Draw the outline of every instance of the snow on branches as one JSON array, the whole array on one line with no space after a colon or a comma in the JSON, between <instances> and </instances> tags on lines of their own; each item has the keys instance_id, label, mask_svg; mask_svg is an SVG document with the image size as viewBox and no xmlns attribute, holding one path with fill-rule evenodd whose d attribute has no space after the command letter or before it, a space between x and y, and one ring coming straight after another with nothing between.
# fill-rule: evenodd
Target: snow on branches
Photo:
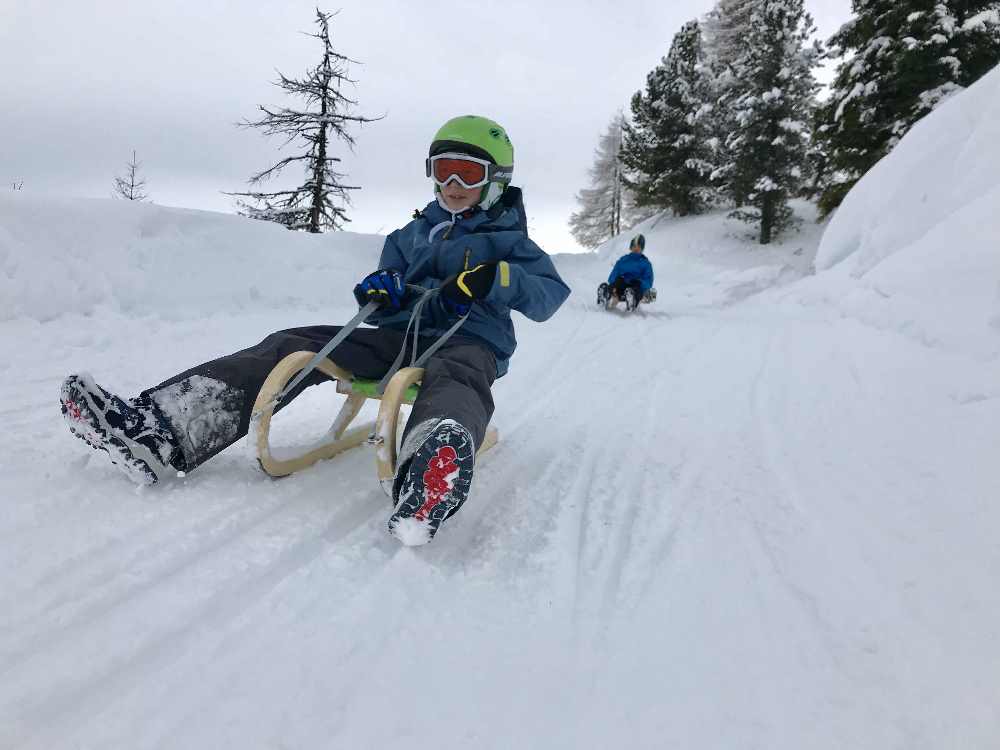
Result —
<instances>
[{"instance_id":1,"label":"snow on branches","mask_svg":"<svg viewBox=\"0 0 1000 750\"><path fill-rule=\"evenodd\" d=\"M816 135L828 156L830 177L819 203L825 214L837 206L851 187L879 160L887 154L918 121L952 95L975 81L1000 62L1000 3L995 0L853 0L854 17L829 40L837 55L845 58L838 67L830 98L821 111Z\"/></svg>"},{"instance_id":2,"label":"snow on branches","mask_svg":"<svg viewBox=\"0 0 1000 750\"><path fill-rule=\"evenodd\" d=\"M808 171L809 133L805 123L812 122L817 85L812 72L823 53L818 43L810 40L815 31L811 17L805 12L802 0L758 0L750 5L750 17L737 47L729 52L729 82L721 92L719 105L727 111L729 127L723 130L723 157L713 176L729 199L738 207L733 216L759 225L759 242L765 245L791 222L792 214L786 201L803 190L803 177Z\"/></svg>"},{"instance_id":3,"label":"snow on branches","mask_svg":"<svg viewBox=\"0 0 1000 750\"><path fill-rule=\"evenodd\" d=\"M633 122L625 125L622 159L629 171L628 184L635 192L638 205L669 209L679 216L702 212L714 199L709 177L714 170L712 142L707 124L713 109L709 72L705 64L700 25L691 20L676 34L668 54L648 76L645 93L637 91L631 102Z\"/></svg>"}]
</instances>

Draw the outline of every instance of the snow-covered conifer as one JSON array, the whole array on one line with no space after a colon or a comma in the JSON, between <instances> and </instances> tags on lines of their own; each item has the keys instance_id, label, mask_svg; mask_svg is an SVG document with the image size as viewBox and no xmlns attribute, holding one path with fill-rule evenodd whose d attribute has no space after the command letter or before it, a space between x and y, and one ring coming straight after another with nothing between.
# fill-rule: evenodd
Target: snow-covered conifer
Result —
<instances>
[{"instance_id":1,"label":"snow-covered conifer","mask_svg":"<svg viewBox=\"0 0 1000 750\"><path fill-rule=\"evenodd\" d=\"M629 171L629 185L635 190L637 206L652 206L671 209L680 216L702 212L710 203L713 195L708 180L714 168L706 124L711 108L710 80L704 62L699 23L691 20L676 34L667 57L647 77L646 92L636 92L631 102L633 123L625 127L622 158Z\"/></svg>"},{"instance_id":2,"label":"snow-covered conifer","mask_svg":"<svg viewBox=\"0 0 1000 750\"><path fill-rule=\"evenodd\" d=\"M830 98L823 110L816 137L825 142L830 161L830 181L820 201L821 210L828 212L835 208L853 185L907 133L914 123L953 93L969 85L1000 62L1000 2L976 0L853 0L854 17L831 38L830 44L843 59L838 67Z\"/></svg>"},{"instance_id":3,"label":"snow-covered conifer","mask_svg":"<svg viewBox=\"0 0 1000 750\"><path fill-rule=\"evenodd\" d=\"M758 0L719 0L716 5L704 18L701 23L703 35L703 45L706 61L716 74L728 78L728 73L742 53L742 47L749 25L754 4Z\"/></svg>"},{"instance_id":4,"label":"snow-covered conifer","mask_svg":"<svg viewBox=\"0 0 1000 750\"><path fill-rule=\"evenodd\" d=\"M370 122L377 119L351 114L351 108L358 103L342 93L343 84L355 82L347 76L347 65L353 61L333 50L328 23L333 15L316 9L316 23L320 31L310 35L322 42L323 51L320 63L306 72L304 78L289 78L279 72L280 80L275 84L289 94L304 99L305 106L300 109L259 107L264 114L258 121L244 121L243 126L262 128L267 136L278 134L286 137L286 143L297 141L304 143L305 152L287 157L250 179L250 184L255 185L278 175L287 165L297 164L305 170L305 182L297 187L269 192L261 191L230 193L251 199L256 205L243 201L237 202L243 214L252 218L278 222L291 229L317 233L326 228L340 229L343 222L347 222L346 207L350 202L348 191L361 188L341 182L346 175L337 171L336 164L342 160L333 155L333 139L338 138L350 147L354 145L354 138L347 130L348 124Z\"/></svg>"},{"instance_id":5,"label":"snow-covered conifer","mask_svg":"<svg viewBox=\"0 0 1000 750\"><path fill-rule=\"evenodd\" d=\"M792 214L786 200L800 192L807 172L807 151L817 85L812 72L821 55L820 44L809 41L815 29L811 18L805 11L802 0L756 0L751 10L751 19L742 42L742 51L732 65L734 81L724 104L730 108L735 127L727 136L725 144L726 161L714 172L726 193L740 208L734 215L760 226L760 242L765 245L791 221Z\"/></svg>"},{"instance_id":6,"label":"snow-covered conifer","mask_svg":"<svg viewBox=\"0 0 1000 750\"><path fill-rule=\"evenodd\" d=\"M713 105L705 123L714 160L717 165L728 161L725 146L728 136L737 128L730 105L734 85L738 82L733 69L737 59L741 56L749 25L753 6L757 0L718 0L715 6L702 20L703 44L706 65L710 78L710 100ZM737 200L737 205L741 205L744 197Z\"/></svg>"}]
</instances>

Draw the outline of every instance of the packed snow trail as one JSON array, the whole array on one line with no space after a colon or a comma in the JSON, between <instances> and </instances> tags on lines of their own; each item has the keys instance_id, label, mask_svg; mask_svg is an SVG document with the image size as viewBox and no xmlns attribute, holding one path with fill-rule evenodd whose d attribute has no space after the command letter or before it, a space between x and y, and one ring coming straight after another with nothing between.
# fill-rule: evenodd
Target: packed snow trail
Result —
<instances>
[{"instance_id":1,"label":"packed snow trail","mask_svg":"<svg viewBox=\"0 0 1000 750\"><path fill-rule=\"evenodd\" d=\"M294 314L213 318L210 323L158 323L155 356L145 351L147 320L110 316L67 324L5 324L25 354L3 381L6 519L3 528L0 642L0 745L7 747L683 747L888 747L908 745L986 747L997 731L998 605L991 592L1000 557L993 539L997 515L983 487L1000 488L990 459L996 436L997 401L956 404L940 358L893 334L803 310L800 318L752 301L732 306L684 305L687 291L704 288L693 265L686 280L663 261L660 302L631 317L597 310L585 285L600 263L567 258L562 265L579 294L547 325L523 325L516 366L495 388L502 442L478 467L473 497L428 549L404 550L384 532L389 506L374 480L371 455L361 449L277 483L259 472L246 452L233 449L174 486L137 491L69 436L57 414L58 383L82 362L111 382L141 383L300 319ZM320 388L290 408L281 424L316 435L332 415L334 395Z\"/></svg>"},{"instance_id":2,"label":"packed snow trail","mask_svg":"<svg viewBox=\"0 0 1000 750\"><path fill-rule=\"evenodd\" d=\"M751 249L732 235L742 230L717 215L644 224L659 300L631 315L597 309L593 294L629 238L619 237L595 256L555 258L575 293L553 319L540 325L517 319L520 348L494 391L501 442L478 464L471 499L426 548L404 549L385 532L390 506L376 483L372 455L361 448L277 482L261 473L244 447L235 446L175 484L137 491L98 455L70 436L59 415L58 388L64 375L85 367L107 386L127 395L195 363L254 343L275 328L348 319L355 311L348 288L376 262L379 238L340 234L316 239L232 217L106 202L85 204L0 195L0 335L10 353L0 379L0 747L7 748L758 748L993 748L1000 736L1000 600L996 595L1000 518L1000 264L993 241L1000 229L989 186L947 177L971 158L984 176L1000 174L999 122L957 106L1000 101L972 89L922 123L849 196L815 256L822 272L806 278L823 228L810 223L779 246ZM321 435L337 410L332 386L308 391L275 419L275 439L291 443ZM934 122L958 144L950 155L926 147ZM948 199L920 201L915 173Z\"/></svg>"}]
</instances>

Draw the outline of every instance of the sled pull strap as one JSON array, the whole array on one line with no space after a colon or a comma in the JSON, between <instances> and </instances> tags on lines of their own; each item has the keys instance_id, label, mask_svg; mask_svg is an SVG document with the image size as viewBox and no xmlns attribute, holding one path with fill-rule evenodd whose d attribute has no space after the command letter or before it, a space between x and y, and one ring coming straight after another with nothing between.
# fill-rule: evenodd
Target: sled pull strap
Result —
<instances>
[{"instance_id":1,"label":"sled pull strap","mask_svg":"<svg viewBox=\"0 0 1000 750\"><path fill-rule=\"evenodd\" d=\"M351 333L363 323L365 319L379 307L378 302L372 301L363 306L358 314L342 327L340 331L320 350L314 356L302 370L288 384L275 398L275 404L280 403L284 397L303 381L325 357L344 341Z\"/></svg>"},{"instance_id":2,"label":"sled pull strap","mask_svg":"<svg viewBox=\"0 0 1000 750\"><path fill-rule=\"evenodd\" d=\"M410 328L414 327L413 342L413 350L411 356L411 367L421 367L464 323L469 316L468 312L464 315L443 334L418 358L416 354L418 346L421 314L424 306L432 297L440 293L440 288L433 288L425 291L414 307L404 335L402 346L396 358L384 377L379 382L376 391L379 396L383 394L389 382L401 367L406 351L406 344L410 334Z\"/></svg>"}]
</instances>

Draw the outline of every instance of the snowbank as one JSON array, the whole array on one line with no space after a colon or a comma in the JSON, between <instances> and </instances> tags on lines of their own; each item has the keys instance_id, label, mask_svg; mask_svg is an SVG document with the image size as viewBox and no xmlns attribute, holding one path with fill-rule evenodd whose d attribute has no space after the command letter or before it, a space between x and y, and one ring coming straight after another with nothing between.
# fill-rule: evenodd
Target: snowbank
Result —
<instances>
[{"instance_id":1,"label":"snowbank","mask_svg":"<svg viewBox=\"0 0 1000 750\"><path fill-rule=\"evenodd\" d=\"M358 278L375 267L384 237L345 232L316 235L292 233L276 225L231 215L112 200L41 198L22 193L0 194L0 321L21 318L43 321L68 313L91 314L102 308L130 315L151 315L172 319L196 318L219 312L240 312L251 309L296 307L319 310L350 295L339 279Z\"/></svg>"},{"instance_id":2,"label":"snowbank","mask_svg":"<svg viewBox=\"0 0 1000 750\"><path fill-rule=\"evenodd\" d=\"M988 358L1000 354L1000 111L1000 67L920 121L891 154L876 165L848 195L827 229L816 257L816 268L847 284L841 304L847 313L880 327L897 329L929 344Z\"/></svg>"}]
</instances>

